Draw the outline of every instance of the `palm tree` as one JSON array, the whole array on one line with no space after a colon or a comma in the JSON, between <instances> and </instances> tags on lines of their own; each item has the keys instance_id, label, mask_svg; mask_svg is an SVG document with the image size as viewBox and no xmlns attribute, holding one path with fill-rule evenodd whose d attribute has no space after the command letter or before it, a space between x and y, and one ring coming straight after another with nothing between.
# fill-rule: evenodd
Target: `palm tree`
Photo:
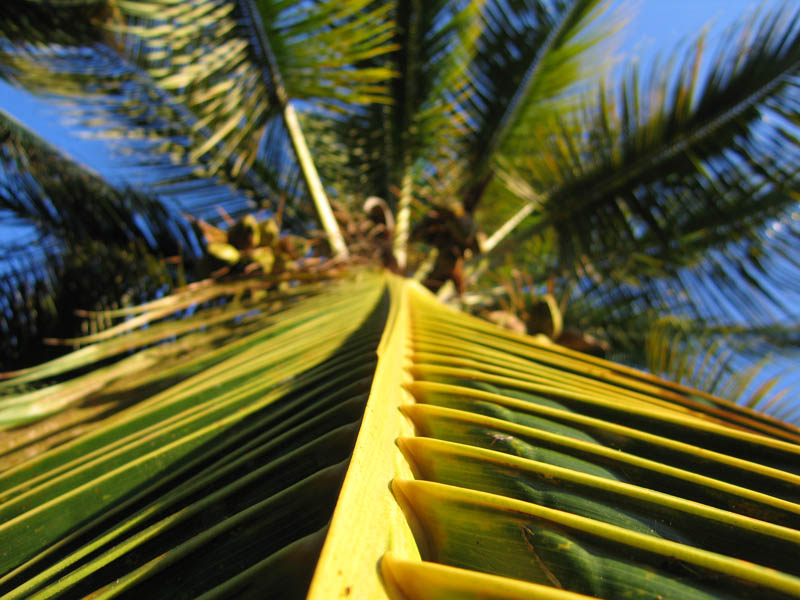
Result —
<instances>
[{"instance_id":1,"label":"palm tree","mask_svg":"<svg viewBox=\"0 0 800 600\"><path fill-rule=\"evenodd\" d=\"M797 345L791 302L798 148L796 87L800 55L796 12L763 13L722 41L714 64L703 63L701 41L642 85L635 69L619 84L597 88L586 65L609 30L602 27L603 2L268 2L212 0L38 3L16 0L0 26L2 77L61 102L69 100L81 126L119 141L155 176L136 204L105 183L101 206L133 206L118 219L124 231L137 233L128 215L176 201L195 217L211 254L230 263L224 272L147 303L85 313L112 326L69 341L86 347L7 378L0 416L7 426L49 418L7 434L3 455L0 589L12 597L67 595L259 596L269 593L322 597L576 597L569 591L611 598L631 592L674 597L798 596L797 429L713 396L535 338L521 337L445 308L417 283L369 270L377 264L418 280L451 304L485 314L515 307L527 331L643 364L647 341L652 360L716 339L707 362L688 369L709 381L732 351L731 370L756 353ZM58 203L60 230L43 219L64 194L28 165L44 145L6 118L5 152L21 181L34 179L28 204L6 192L3 207L48 233L64 257L86 239L62 223L79 222L82 206ZM143 228L151 258L175 254L174 238L152 236L158 221ZM226 232L210 225L210 207L224 204L236 223ZM103 178L59 157L67 181ZM246 216L249 201L275 215L265 224ZM313 256L298 250L292 233L312 239ZM325 233L309 233L313 205Z\"/></svg>"}]
</instances>

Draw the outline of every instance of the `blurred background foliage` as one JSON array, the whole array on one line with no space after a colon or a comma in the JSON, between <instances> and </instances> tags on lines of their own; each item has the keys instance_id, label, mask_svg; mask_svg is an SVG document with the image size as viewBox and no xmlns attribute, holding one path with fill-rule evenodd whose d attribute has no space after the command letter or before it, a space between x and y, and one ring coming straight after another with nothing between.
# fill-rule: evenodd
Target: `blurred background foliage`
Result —
<instances>
[{"instance_id":1,"label":"blurred background foliage","mask_svg":"<svg viewBox=\"0 0 800 600\"><path fill-rule=\"evenodd\" d=\"M422 280L444 300L510 327L711 389L787 417L797 404L800 384L783 374L798 356L798 210L800 27L793 3L746 15L726 33L700 35L654 63L625 62L613 51L626 17L613 3L596 0L377 0L198 0L178 3L170 0L9 0L0 23L0 79L47 102L74 133L101 140L121 169L113 174L76 161L15 121L11 104L0 104L0 187L2 303L0 363L6 371L52 358L70 346L46 345L48 338L75 338L107 327L99 313L75 313L121 308L166 295L191 281L250 273L257 262L265 275L298 268L303 259L328 259L330 235L319 231L310 196L314 177L298 157L298 134L307 146L356 264L380 264ZM227 231L249 216L261 223L273 219L281 245L230 242Z\"/></svg>"}]
</instances>

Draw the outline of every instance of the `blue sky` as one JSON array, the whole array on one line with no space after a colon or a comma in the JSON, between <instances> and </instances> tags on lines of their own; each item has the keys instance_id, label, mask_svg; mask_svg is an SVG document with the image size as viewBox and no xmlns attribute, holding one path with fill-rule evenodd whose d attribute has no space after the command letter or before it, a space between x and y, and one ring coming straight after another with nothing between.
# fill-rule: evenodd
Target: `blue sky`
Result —
<instances>
[{"instance_id":1,"label":"blue sky","mask_svg":"<svg viewBox=\"0 0 800 600\"><path fill-rule=\"evenodd\" d=\"M758 8L762 3L747 0L617 0L614 5L621 6L630 5L633 18L625 32L626 41L621 50L632 56L648 56L660 50L667 51L683 40L692 39L704 26L709 25L717 32L738 20L741 16ZM781 2L770 0L763 3L764 7L779 6Z\"/></svg>"}]
</instances>

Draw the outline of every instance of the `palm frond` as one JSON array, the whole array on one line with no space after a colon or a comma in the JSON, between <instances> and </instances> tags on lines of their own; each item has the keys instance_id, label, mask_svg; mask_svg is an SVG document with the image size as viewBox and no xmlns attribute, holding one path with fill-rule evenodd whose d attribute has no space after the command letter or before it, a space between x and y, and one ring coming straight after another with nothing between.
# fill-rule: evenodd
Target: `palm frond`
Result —
<instances>
[{"instance_id":1,"label":"palm frond","mask_svg":"<svg viewBox=\"0 0 800 600\"><path fill-rule=\"evenodd\" d=\"M476 42L476 53L468 68L469 85L459 100L460 117L468 128L455 160L439 169L434 177L444 181L435 188L436 196L450 200L443 207L428 215L416 226L414 238L423 240L437 249L437 260L425 283L433 290L454 283L456 288L463 288L461 272L465 255L480 250L482 219L475 211L490 191L497 161L501 158L520 123L541 122L544 115L552 115L557 109L571 112L569 92L579 88L592 76L590 70L584 70L589 49L595 49L608 32L598 23L605 3L593 0L509 3L502 1L486 3L482 12L483 28Z\"/></svg>"},{"instance_id":2,"label":"palm frond","mask_svg":"<svg viewBox=\"0 0 800 600\"><path fill-rule=\"evenodd\" d=\"M254 74L240 80L236 65L220 60L219 73L201 76L191 89L191 102L180 94L188 89L173 86L180 59L173 65L162 55L161 71L151 69L161 78L154 78L146 70L159 55L155 50L147 54L150 61L140 58L141 45L133 34L115 37L105 27L112 17L106 10L91 20L94 38L81 37L68 45L26 44L24 35L18 35L22 22L34 31L48 24L38 17L39 6L23 1L9 27L2 57L2 74L6 79L54 102L80 133L110 139L122 159L144 183L157 187L162 196L178 197L185 210L199 217L210 217L209 210L218 205L223 206L232 214L242 213L258 203L268 205L274 193L255 173L245 168L256 158L260 133L235 121L232 106L221 94L222 89L231 85L226 75L236 76L234 88L256 84ZM200 26L184 41L196 54L203 41L208 42L210 33ZM115 29L125 31L118 13ZM249 149L236 145L247 137ZM257 101L260 95L254 92L251 101ZM248 44L240 38L237 47ZM130 3L123 3L134 11Z\"/></svg>"},{"instance_id":3,"label":"palm frond","mask_svg":"<svg viewBox=\"0 0 800 600\"><path fill-rule=\"evenodd\" d=\"M431 203L430 198L444 197L440 190L425 190L424 182L445 178L441 167L454 164L458 157L461 138L467 131L458 109L459 99L468 91L468 65L472 59L480 30L478 18L483 2L449 2L429 3L402 1L398 3L397 16L400 38L396 61L402 76L393 82L395 118L391 119L394 156L395 185L399 187L396 225L393 242L394 255L401 270L406 269L408 244L411 230L412 203L416 198Z\"/></svg>"},{"instance_id":4,"label":"palm frond","mask_svg":"<svg viewBox=\"0 0 800 600\"><path fill-rule=\"evenodd\" d=\"M380 287L369 283L342 285L283 311L255 331L242 322L229 343L215 349L213 336L194 337L202 351L137 366L113 386L99 386L95 402L112 402L129 385L165 378L173 386L169 392L157 394L116 417L89 424L83 435L53 449L50 460L41 456L3 471L4 509L24 515L26 498L51 498L53 514L73 515L65 520L47 518L49 532L39 536L24 535L26 542L11 555L3 553L3 591L22 595L41 591L82 594L92 588L105 594L152 589L155 593L199 595L220 586L230 594L240 580L272 589L278 582L274 569L296 563L295 581L282 583L283 590L306 588L334 504L361 416L375 361L374 354L385 313ZM153 566L165 534L174 546L170 559ZM167 592L160 577L181 572L194 573L189 589L181 577L169 577L175 586ZM55 472L61 470L77 493L61 496ZM121 552L131 558L134 551L138 565L131 570L115 560ZM92 489L99 484L117 489L111 495L97 496ZM250 528L250 518L265 516L261 528ZM195 571L205 555L208 567L202 577ZM170 463L172 476L164 478L157 472ZM239 527L248 528L251 542L245 544ZM224 565L217 553L228 539ZM130 517L115 524L112 512ZM66 579L52 579L58 572L74 574ZM25 530L31 522L24 518L16 521ZM328 380L338 370L347 375ZM75 544L79 539L92 540L88 545ZM267 297L262 308L274 305ZM108 513L109 502L118 508ZM164 571L168 561L174 570Z\"/></svg>"},{"instance_id":5,"label":"palm frond","mask_svg":"<svg viewBox=\"0 0 800 600\"><path fill-rule=\"evenodd\" d=\"M692 46L678 70L655 68L653 79L641 87L638 74L632 73L616 94L602 94L582 123L583 139L574 137L572 127L550 141L538 139L548 150L535 160L518 160L520 171L534 189L548 196L541 211L529 218L522 237L552 225L558 231L562 266L572 266L585 255L603 274L619 274L632 259L665 271L692 263L708 249L739 241L742 254L758 256L765 225L796 202L798 143L786 115L796 114L795 90L800 60L796 12L788 10L759 16L754 25L740 26L720 41L716 62L705 66L702 60L703 40ZM766 275L753 261L747 267Z\"/></svg>"},{"instance_id":6,"label":"palm frond","mask_svg":"<svg viewBox=\"0 0 800 600\"><path fill-rule=\"evenodd\" d=\"M362 104L381 100L382 87L376 84L391 75L385 68L364 66L364 62L389 51L393 47L385 42L391 35L391 23L386 21L386 8L367 9L367 16L359 16L358 11L370 3L356 0L346 4L327 2L304 5L300 10L290 4L263 2L256 8L254 0L241 0L240 5L248 19L253 41L274 89L275 95L283 113L283 122L307 190L313 202L332 251L341 259L348 259L349 253L300 123L292 98L302 99L327 97L321 107L341 109L345 103ZM286 170L278 165L271 165L280 172Z\"/></svg>"},{"instance_id":7,"label":"palm frond","mask_svg":"<svg viewBox=\"0 0 800 600\"><path fill-rule=\"evenodd\" d=\"M430 186L431 175L445 156L451 159L459 150L459 136L465 132L457 101L466 91L468 66L479 31L479 12L482 2L440 2L428 3L400 2L386 3L396 27L391 53L373 59L369 64L385 66L393 76L386 81L388 104L376 103L342 114L335 113L307 115L313 132L315 153L323 162L329 157L334 161L338 156L337 167L347 166L343 176L331 177L332 182L342 193L363 195L364 188L385 199L393 208L396 204L405 173L411 177L414 195L424 202L433 202L436 196ZM429 170L427 181L420 171Z\"/></svg>"},{"instance_id":8,"label":"palm frond","mask_svg":"<svg viewBox=\"0 0 800 600\"><path fill-rule=\"evenodd\" d=\"M0 148L0 202L28 225L1 251L0 312L71 310L58 296L74 282L98 283L81 332L59 342L78 349L40 365L0 375L0 589L2 597L108 597L485 598L786 598L800 597L800 429L791 424L798 407L777 381L746 365L789 356L798 348L797 98L800 34L797 10L762 14L729 35L715 62L704 62L701 42L642 84L637 73L579 106L571 93L586 83L590 49L598 49L601 0L142 0L11 2L16 11L0 24L0 76L58 102L78 130L118 138L134 163L153 167L141 194L119 189L11 127ZM196 221L227 267L166 294L183 265L169 265L155 249L180 237L163 197L193 194L188 210L203 218L222 199L243 210L243 198L265 205L275 190L283 195L276 213L314 238L305 195L315 200L333 252L346 255L326 221L331 193L350 234L365 248L352 262L311 257L275 228L242 218L227 232ZM477 310L503 293L507 305L532 299L530 324L546 304L551 337L605 335L615 355L640 364L649 348L652 371L674 373L678 382L493 325L444 306L417 282L358 266L374 259L401 270L406 247L427 285L487 283L456 300ZM102 211L70 228L83 191L96 194ZM469 272L465 260L494 244L497 270ZM484 245L477 229L509 217L523 203L518 219ZM45 242L46 270L21 248L32 240ZM511 230L521 244L512 250L497 243ZM307 147L320 151L321 181ZM232 186L232 193L206 188L209 180Z\"/></svg>"},{"instance_id":9,"label":"palm frond","mask_svg":"<svg viewBox=\"0 0 800 600\"><path fill-rule=\"evenodd\" d=\"M214 174L228 161L232 177L236 178L254 162L266 122L279 112L271 98L270 81L263 77L262 66L253 52L248 29L241 24L242 15L238 13L236 3L225 0L208 0L190 4L154 2L150 0L135 0L116 3L115 8L119 18L108 25L112 31L120 34L125 56L140 68L147 72L158 87L168 93L173 101L186 107L198 119L194 130L203 130L208 139L196 138L187 150L190 163L198 163L202 157L211 154L209 173Z\"/></svg>"},{"instance_id":10,"label":"palm frond","mask_svg":"<svg viewBox=\"0 0 800 600\"><path fill-rule=\"evenodd\" d=\"M3 337L2 361L6 368L38 362L45 356L64 352L42 346L44 338L75 336L80 332L81 320L74 315L74 308L98 308L126 302L139 302L179 281L185 265L189 268L199 251L200 243L188 222L155 198L129 189L117 189L93 172L65 156L0 110L0 216L6 228L0 247L2 266L0 285L3 289L2 323ZM174 256L187 263L170 266L165 260Z\"/></svg>"},{"instance_id":11,"label":"palm frond","mask_svg":"<svg viewBox=\"0 0 800 600\"><path fill-rule=\"evenodd\" d=\"M389 17L390 5L369 0L349 0L345 2L321 0L300 4L266 0L258 0L256 4L262 20L265 34L274 53L278 72L288 98L312 101L323 108L341 109L343 105L386 101L386 82L392 75L392 70L369 63L371 59L384 55L394 49L392 23Z\"/></svg>"},{"instance_id":12,"label":"palm frond","mask_svg":"<svg viewBox=\"0 0 800 600\"><path fill-rule=\"evenodd\" d=\"M547 258L554 248L544 240L537 246L530 239L523 250L544 258L541 264L522 265L513 257L506 257L506 263L481 278L478 290L451 301L472 312L515 331L544 334L556 343L640 368L647 368L659 375L752 406L766 407L775 399L775 414L788 414L782 410L795 404L792 389L791 365L797 360L800 341L796 320L786 319L779 312L769 313L751 298L739 296L741 289L728 293L726 278L718 273L708 273L704 279L717 284L713 295L703 291L703 281L697 282L687 272L674 279L655 279L642 276L611 280L603 278L588 265L580 270L580 278L554 276ZM542 312L546 298L551 298L556 307ZM763 389L753 383L755 376L766 385Z\"/></svg>"},{"instance_id":13,"label":"palm frond","mask_svg":"<svg viewBox=\"0 0 800 600\"><path fill-rule=\"evenodd\" d=\"M309 129L309 140L326 182L330 182L337 195L337 201L357 210L363 202L366 188L395 208L394 255L400 268L404 267L413 204L424 206L442 196L432 183L443 180L443 169L454 163L459 153L460 137L465 131L457 101L467 88L467 68L478 33L480 1L427 3L403 2L384 3L388 17L396 24L390 52L372 58L366 63L372 68L381 68L393 77L387 80L385 101L351 109L341 114L342 106L336 111L305 113L304 122Z\"/></svg>"},{"instance_id":14,"label":"palm frond","mask_svg":"<svg viewBox=\"0 0 800 600\"><path fill-rule=\"evenodd\" d=\"M313 119L313 146L324 165L330 155L331 171L342 194L367 188L389 202L403 204L398 213L395 251L404 246L404 218L416 217L414 239L424 236L419 226L430 204L457 211L464 190L481 179L475 174L490 163L493 153L485 150L503 117L504 107L514 97L515 114L524 107L529 112L558 97L565 89L580 82L577 67L586 50L594 45L600 35L583 35L597 14L597 2L558 3L547 8L537 1L514 7L507 15L504 8L483 2L445 2L416 4L399 2L393 16L398 25L397 50L386 57L387 63L399 76L390 81L392 105L385 107L375 104L345 117L323 116ZM518 89L527 69L527 91ZM552 24L560 24L561 29L548 38ZM508 63L495 64L500 53ZM510 31L517 31L514 38L501 37ZM487 92L486 85L498 86L497 90ZM479 168L475 162L480 154L483 166Z\"/></svg>"},{"instance_id":15,"label":"palm frond","mask_svg":"<svg viewBox=\"0 0 800 600\"><path fill-rule=\"evenodd\" d=\"M98 21L103 19L108 15L106 3L93 0L80 1L44 2L33 0L10 0L6 5L7 13L0 24L0 57L8 51L7 42L43 47L52 44L67 46L90 45L103 39L102 31L97 27Z\"/></svg>"},{"instance_id":16,"label":"palm frond","mask_svg":"<svg viewBox=\"0 0 800 600\"><path fill-rule=\"evenodd\" d=\"M67 157L0 110L0 156L3 176L0 182L0 208L5 212L3 220L7 224L30 223L37 227L42 237L54 237L65 243L91 239L111 243L115 241L140 239L161 250L166 255L197 249L197 242L186 222L155 198L131 190L121 191L112 186L99 175Z\"/></svg>"},{"instance_id":17,"label":"palm frond","mask_svg":"<svg viewBox=\"0 0 800 600\"><path fill-rule=\"evenodd\" d=\"M654 323L646 333L646 357L648 369L659 376L727 398L740 404L776 416L783 414L783 419L796 424L798 418L788 419L795 412L799 402L787 381L792 372L791 365L796 361L800 342L800 328L777 324L770 328L726 327L693 324L673 318L662 318ZM780 364L788 365L781 372Z\"/></svg>"},{"instance_id":18,"label":"palm frond","mask_svg":"<svg viewBox=\"0 0 800 600\"><path fill-rule=\"evenodd\" d=\"M27 254L18 253L13 260L4 261L0 284L0 329L2 336L0 361L5 369L23 368L62 355L72 348L53 345L49 340L74 337L89 333L97 327L97 322L80 317L81 310L113 308L143 301L182 284L191 273L192 261L187 261L187 266L160 254L139 241L120 240L114 244L84 240L44 251L38 249Z\"/></svg>"},{"instance_id":19,"label":"palm frond","mask_svg":"<svg viewBox=\"0 0 800 600\"><path fill-rule=\"evenodd\" d=\"M105 387L126 379L127 385L138 377L149 376L152 387L163 381L171 385L171 376L155 374L156 365L163 362L169 373L174 373L176 364L190 362L193 357L223 342L252 332L275 320L277 314L296 303L298 299L306 299L319 293L320 283L330 279L335 272L304 271L275 275L241 276L220 280L213 278L197 281L154 300L138 305L105 310L77 311L93 329L71 339L56 339L49 343L81 349L31 367L0 374L0 393L5 394L0 409L0 426L8 427L43 418L83 401ZM97 260L109 262L108 258L98 253ZM83 376L79 374L88 369L92 370ZM183 372L195 371L182 367Z\"/></svg>"},{"instance_id":20,"label":"palm frond","mask_svg":"<svg viewBox=\"0 0 800 600\"><path fill-rule=\"evenodd\" d=\"M512 3L503 1L487 2L483 15L485 23L475 59L470 68L472 90L468 97L466 108L471 129L470 144L474 154L468 158L474 184L485 176L487 169L499 151L505 151L520 123L540 121L544 115L553 115L553 103L563 100L562 95L569 89L579 89L586 79L585 62L587 51L594 48L609 32L591 30L604 10L603 3L597 0L562 0L547 3L532 0Z\"/></svg>"},{"instance_id":21,"label":"palm frond","mask_svg":"<svg viewBox=\"0 0 800 600\"><path fill-rule=\"evenodd\" d=\"M616 598L628 593L681 598L741 597L790 598L800 593L800 573L794 557L800 544L797 462L800 430L751 410L635 370L510 333L441 305L415 283L361 272L351 281L329 284L273 312L264 296L257 327L234 323L224 344L207 347L200 332L197 353L133 367L133 377L97 386L94 400L111 402L122 387L140 402L114 415L85 424L83 433L48 450L48 435L40 431L29 461L13 430L4 436L6 469L0 473L0 540L15 540L0 557L0 590L10 598L51 594L221 597L236 595L304 597L434 598L447 595L519 600L534 597L570 600L585 597ZM146 388L160 379L172 388Z\"/></svg>"}]
</instances>

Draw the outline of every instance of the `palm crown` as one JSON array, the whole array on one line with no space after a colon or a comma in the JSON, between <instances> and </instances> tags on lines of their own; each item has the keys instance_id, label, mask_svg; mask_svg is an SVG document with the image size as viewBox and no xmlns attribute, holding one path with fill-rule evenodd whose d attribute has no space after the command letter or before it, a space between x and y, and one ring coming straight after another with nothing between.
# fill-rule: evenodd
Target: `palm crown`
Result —
<instances>
[{"instance_id":1,"label":"palm crown","mask_svg":"<svg viewBox=\"0 0 800 600\"><path fill-rule=\"evenodd\" d=\"M256 207L280 212L284 228L307 235L317 214L326 233L316 246L318 254L365 256L424 281L444 298L483 314L518 313L531 332L543 331L563 342L643 364L647 339L652 347L717 339L716 361L725 348L749 359L796 344L794 303L777 289L794 293L796 221L792 216L797 184L796 86L800 55L796 14L789 10L759 14L714 45L714 60L705 58L702 38L651 74L631 67L617 82L604 86L594 77L608 55L598 50L616 26L603 1L315 2L222 1L31 2L19 0L2 23L2 74L6 79L59 102L74 102L79 126L112 138L129 152L131 162L148 167L152 183L140 191L122 192L57 153L4 116L7 184L3 197L4 210L34 225L49 244L48 261L25 255L40 276L35 292L12 271L4 283L42 306L68 256L122 252L141 280L167 281L163 259L180 247L188 259L197 245L171 206L210 221L217 206L238 217ZM85 206L66 200L79 186L84 186L104 224L80 223ZM58 181L31 159L44 153L62 162ZM379 196L389 210L363 212L366 198ZM6 310L7 327L18 329L22 305ZM104 249L88 251L84 230ZM24 202L14 186L26 189Z\"/></svg>"}]
</instances>

